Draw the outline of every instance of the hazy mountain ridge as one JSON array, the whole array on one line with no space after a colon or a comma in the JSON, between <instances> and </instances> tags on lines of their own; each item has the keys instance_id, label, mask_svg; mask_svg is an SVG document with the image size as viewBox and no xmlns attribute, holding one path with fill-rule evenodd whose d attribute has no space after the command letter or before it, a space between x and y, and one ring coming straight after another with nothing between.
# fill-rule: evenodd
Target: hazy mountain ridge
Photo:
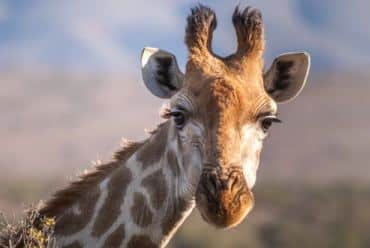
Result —
<instances>
[{"instance_id":1,"label":"hazy mountain ridge","mask_svg":"<svg viewBox=\"0 0 370 248\"><path fill-rule=\"evenodd\" d=\"M152 128L159 122L158 111L163 102L150 95L139 78L135 76L102 74L98 75L57 73L36 71L19 73L12 71L0 73L0 80L2 85L0 111L2 113L0 127L0 144L2 148L0 163L10 174L17 173L30 176L38 174L38 170L44 169L49 173L73 174L78 169L82 170L88 166L91 160L100 159L107 160L118 146L122 136L132 139L141 139L147 136L143 128ZM284 123L273 127L264 148L258 179L263 181L276 180L291 180L315 182L358 180L366 183L370 178L368 171L367 157L370 145L370 132L366 132L370 124L370 117L367 113L370 102L368 95L370 91L369 76L348 73L339 75L330 75L311 77L305 90L293 103L280 105L280 116Z\"/></svg>"}]
</instances>

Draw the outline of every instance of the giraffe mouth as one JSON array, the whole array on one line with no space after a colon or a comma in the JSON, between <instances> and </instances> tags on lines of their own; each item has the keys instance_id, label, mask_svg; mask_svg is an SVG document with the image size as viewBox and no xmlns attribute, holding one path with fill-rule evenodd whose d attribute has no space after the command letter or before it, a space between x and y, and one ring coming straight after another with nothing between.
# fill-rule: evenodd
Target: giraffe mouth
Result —
<instances>
[{"instance_id":1,"label":"giraffe mouth","mask_svg":"<svg viewBox=\"0 0 370 248\"><path fill-rule=\"evenodd\" d=\"M245 180L243 174L240 170L233 170L229 172L221 172L221 170L212 170L203 172L196 192L196 200L197 206L204 220L213 225L220 228L227 228L236 226L243 220L253 207L254 201L253 193L249 189Z\"/></svg>"}]
</instances>

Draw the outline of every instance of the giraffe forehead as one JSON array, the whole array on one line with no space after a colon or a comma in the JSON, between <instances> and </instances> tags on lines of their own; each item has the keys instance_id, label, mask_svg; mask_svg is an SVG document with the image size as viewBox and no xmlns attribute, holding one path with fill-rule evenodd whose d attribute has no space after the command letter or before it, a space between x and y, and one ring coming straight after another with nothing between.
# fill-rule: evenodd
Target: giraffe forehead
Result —
<instances>
[{"instance_id":1,"label":"giraffe forehead","mask_svg":"<svg viewBox=\"0 0 370 248\"><path fill-rule=\"evenodd\" d=\"M195 112L199 115L200 119L206 119L210 121L216 121L225 117L231 124L235 121L246 121L252 119L260 111L264 109L274 109L274 103L265 91L263 86L258 80L251 82L244 82L239 79L231 78L205 78L203 81L199 80L198 82L188 83L185 88L178 96L175 101L182 105L187 109L190 105L190 111Z\"/></svg>"}]
</instances>

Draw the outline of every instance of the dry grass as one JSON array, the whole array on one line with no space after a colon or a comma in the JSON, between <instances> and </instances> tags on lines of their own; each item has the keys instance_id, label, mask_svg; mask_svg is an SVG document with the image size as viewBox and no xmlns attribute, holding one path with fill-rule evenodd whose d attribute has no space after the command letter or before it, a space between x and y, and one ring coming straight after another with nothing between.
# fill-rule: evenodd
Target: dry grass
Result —
<instances>
[{"instance_id":1,"label":"dry grass","mask_svg":"<svg viewBox=\"0 0 370 248\"><path fill-rule=\"evenodd\" d=\"M0 213L0 248L17 248L21 247L34 248L38 248L55 247L54 240L52 236L54 229L55 222L53 218L45 218L41 216L38 211L36 206L30 206L25 212L25 216L21 221L9 220L7 219L4 214Z\"/></svg>"}]
</instances>

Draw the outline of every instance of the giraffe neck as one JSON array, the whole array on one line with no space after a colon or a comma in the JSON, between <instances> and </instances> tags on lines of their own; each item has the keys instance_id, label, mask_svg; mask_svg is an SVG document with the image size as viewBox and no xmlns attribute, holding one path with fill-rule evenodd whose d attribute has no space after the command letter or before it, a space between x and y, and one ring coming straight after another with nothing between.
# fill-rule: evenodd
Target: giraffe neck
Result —
<instances>
[{"instance_id":1,"label":"giraffe neck","mask_svg":"<svg viewBox=\"0 0 370 248\"><path fill-rule=\"evenodd\" d=\"M195 184L189 181L183 164L179 154L177 139L169 133L170 122L166 122L125 161L116 161L120 164L96 185L92 187L76 202L57 218L55 234L57 243L62 247L161 247L166 245L179 226L191 212L195 205L194 199L195 189Z\"/></svg>"}]
</instances>

